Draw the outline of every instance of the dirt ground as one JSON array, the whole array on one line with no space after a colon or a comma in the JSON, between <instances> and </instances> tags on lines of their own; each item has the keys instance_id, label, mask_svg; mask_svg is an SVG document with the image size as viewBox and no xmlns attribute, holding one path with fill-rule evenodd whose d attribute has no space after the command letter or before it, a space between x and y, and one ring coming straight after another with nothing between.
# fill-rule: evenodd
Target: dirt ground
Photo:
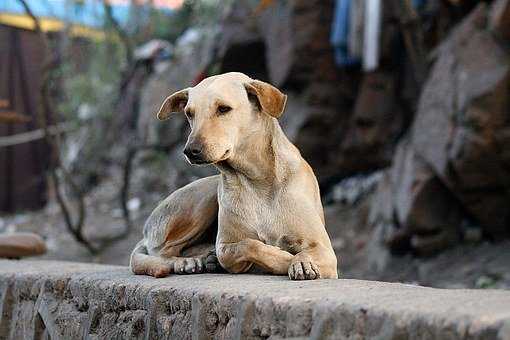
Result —
<instances>
[{"instance_id":1,"label":"dirt ground","mask_svg":"<svg viewBox=\"0 0 510 340\"><path fill-rule=\"evenodd\" d=\"M381 271L376 271L367 262L367 249L370 245L371 231L360 222L360 216L366 215L369 205L368 200L364 200L353 206L346 206L339 204L329 205L325 208L329 232L336 252L339 258L339 267L343 278L374 279L395 282L404 282L427 286L449 288L493 288L510 289L510 241L492 244L486 242L475 244L463 244L448 250L432 258L417 258L410 255L387 258L385 268ZM94 255L76 241L67 231L58 206L52 199L45 209L40 211L0 217L0 232L29 231L35 232L43 236L47 242L48 252L37 259L53 259L69 261L88 262L125 265L129 264L129 255L134 246L141 238L144 221L159 200L165 197L164 188L159 192L144 193L143 188L135 188L130 203L133 225L131 232L124 238L108 246L99 253ZM120 176L112 176L87 195L86 202L88 212L85 227L85 234L90 240L101 241L125 232L125 223L122 217L119 200ZM375 256L387 256L376 252Z\"/></svg>"}]
</instances>

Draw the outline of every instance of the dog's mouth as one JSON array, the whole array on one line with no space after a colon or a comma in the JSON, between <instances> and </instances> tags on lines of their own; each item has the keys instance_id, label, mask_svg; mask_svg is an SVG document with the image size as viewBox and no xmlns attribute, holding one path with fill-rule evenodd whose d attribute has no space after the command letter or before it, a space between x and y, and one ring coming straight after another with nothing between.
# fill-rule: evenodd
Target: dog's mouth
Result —
<instances>
[{"instance_id":1,"label":"dog's mouth","mask_svg":"<svg viewBox=\"0 0 510 340\"><path fill-rule=\"evenodd\" d=\"M231 150L229 149L227 149L225 153L224 153L222 157L220 157L219 161L223 161L227 159L230 155L231 154Z\"/></svg>"},{"instance_id":2,"label":"dog's mouth","mask_svg":"<svg viewBox=\"0 0 510 340\"><path fill-rule=\"evenodd\" d=\"M199 158L193 158L186 156L187 159L190 164L195 165L205 165L213 163L213 162Z\"/></svg>"},{"instance_id":3,"label":"dog's mouth","mask_svg":"<svg viewBox=\"0 0 510 340\"><path fill-rule=\"evenodd\" d=\"M192 157L186 156L187 159L190 164L195 165L208 165L217 163L226 160L231 155L231 151L229 148L219 159L215 160L210 160L204 159L200 157Z\"/></svg>"}]
</instances>

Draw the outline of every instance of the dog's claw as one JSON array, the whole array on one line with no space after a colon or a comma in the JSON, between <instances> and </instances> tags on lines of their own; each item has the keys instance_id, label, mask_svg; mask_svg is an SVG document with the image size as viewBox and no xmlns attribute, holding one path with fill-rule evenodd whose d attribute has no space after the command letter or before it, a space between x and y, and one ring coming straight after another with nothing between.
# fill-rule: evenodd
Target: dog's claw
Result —
<instances>
[{"instance_id":1,"label":"dog's claw","mask_svg":"<svg viewBox=\"0 0 510 340\"><path fill-rule=\"evenodd\" d=\"M302 264L304 272L304 276L310 279L316 279L317 276L315 271L314 271L312 267L312 263L308 262L302 262Z\"/></svg>"},{"instance_id":2,"label":"dog's claw","mask_svg":"<svg viewBox=\"0 0 510 340\"><path fill-rule=\"evenodd\" d=\"M288 275L291 280L312 280L320 278L320 273L318 267L314 263L307 261L298 261L293 263L289 266Z\"/></svg>"},{"instance_id":3,"label":"dog's claw","mask_svg":"<svg viewBox=\"0 0 510 340\"><path fill-rule=\"evenodd\" d=\"M215 250L209 252L208 255L207 255L204 260L205 271L209 273L213 273L221 271L221 267L217 258Z\"/></svg>"},{"instance_id":4,"label":"dog's claw","mask_svg":"<svg viewBox=\"0 0 510 340\"><path fill-rule=\"evenodd\" d=\"M203 272L203 268L202 261L200 258L183 258L185 259L180 259L175 261L174 266L174 272L177 274L192 274L201 273Z\"/></svg>"}]
</instances>

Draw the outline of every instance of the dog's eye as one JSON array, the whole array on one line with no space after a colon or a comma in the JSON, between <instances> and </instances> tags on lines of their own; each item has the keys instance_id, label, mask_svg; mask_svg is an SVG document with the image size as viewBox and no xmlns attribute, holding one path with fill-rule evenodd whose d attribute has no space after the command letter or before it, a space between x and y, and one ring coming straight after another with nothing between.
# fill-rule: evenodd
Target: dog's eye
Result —
<instances>
[{"instance_id":1,"label":"dog's eye","mask_svg":"<svg viewBox=\"0 0 510 340\"><path fill-rule=\"evenodd\" d=\"M218 106L217 110L219 115L223 115L227 113L232 110L232 108L228 106L224 105L219 105L221 106Z\"/></svg>"}]
</instances>

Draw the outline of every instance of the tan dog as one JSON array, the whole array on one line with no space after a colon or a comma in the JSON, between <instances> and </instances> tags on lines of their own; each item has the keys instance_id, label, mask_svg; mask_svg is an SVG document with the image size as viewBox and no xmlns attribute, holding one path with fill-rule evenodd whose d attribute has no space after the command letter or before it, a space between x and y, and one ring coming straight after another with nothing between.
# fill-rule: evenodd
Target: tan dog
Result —
<instances>
[{"instance_id":1,"label":"tan dog","mask_svg":"<svg viewBox=\"0 0 510 340\"><path fill-rule=\"evenodd\" d=\"M282 131L277 119L283 112L287 97L270 84L252 79L241 73L228 73L205 79L196 86L174 93L165 100L157 116L161 120L167 119L172 112L185 112L192 128L184 152L190 164L213 164L219 169L220 175L200 179L174 192L161 203L150 216L144 228L144 239L138 243L131 256L131 268L135 274L145 274L160 277L173 273L195 273L215 270L214 237L216 218L218 227L215 245L217 259L223 268L232 273L246 272L254 265L272 274L288 274L291 279L337 278L337 260L324 225L324 216L317 181L311 168Z\"/></svg>"}]
</instances>

